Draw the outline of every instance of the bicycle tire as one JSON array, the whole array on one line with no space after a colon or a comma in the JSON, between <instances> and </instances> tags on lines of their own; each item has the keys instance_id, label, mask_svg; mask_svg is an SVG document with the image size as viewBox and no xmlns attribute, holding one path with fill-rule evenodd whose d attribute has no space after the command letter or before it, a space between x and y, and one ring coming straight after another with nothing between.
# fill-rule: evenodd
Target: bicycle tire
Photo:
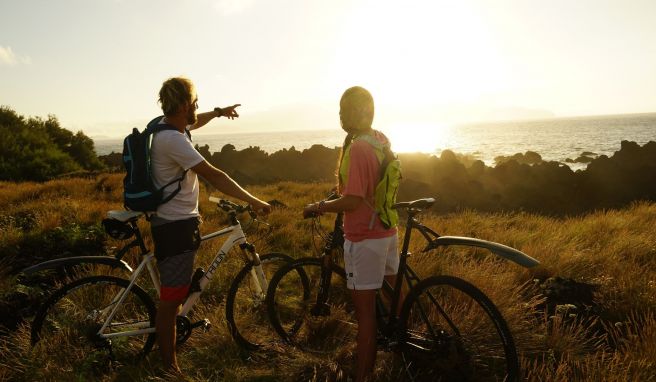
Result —
<instances>
[{"instance_id":1,"label":"bicycle tire","mask_svg":"<svg viewBox=\"0 0 656 382\"><path fill-rule=\"evenodd\" d=\"M270 329L264 301L255 291L252 278L250 273L253 266L251 261L244 266L233 280L226 298L226 318L231 335L238 345L247 350L258 350L267 340L272 341L276 336ZM283 264L287 264L293 260L289 255L274 252L259 256L267 279L270 280L275 271Z\"/></svg>"},{"instance_id":2,"label":"bicycle tire","mask_svg":"<svg viewBox=\"0 0 656 382\"><path fill-rule=\"evenodd\" d=\"M343 349L354 343L357 332L357 323L350 293L346 286L345 273L342 268L334 264L330 266L331 281L326 305L321 306L317 305L317 297L319 290L323 259L317 258L302 258L288 264L275 273L270 282L266 301L269 320L276 333L286 342L300 348L305 351L317 353L328 353Z\"/></svg>"},{"instance_id":3,"label":"bicycle tire","mask_svg":"<svg viewBox=\"0 0 656 382\"><path fill-rule=\"evenodd\" d=\"M404 303L401 315L400 340L399 344L404 365L403 374L413 381L517 381L519 377L519 363L514 342L507 324L498 310L489 298L473 285L459 278L450 276L434 276L421 281L411 289Z\"/></svg>"},{"instance_id":4,"label":"bicycle tire","mask_svg":"<svg viewBox=\"0 0 656 382\"><path fill-rule=\"evenodd\" d=\"M78 371L85 363L98 362L104 351L114 361L128 363L140 359L151 350L155 341L155 333L145 333L140 335L115 337L110 341L99 338L96 334L104 322L104 317L99 315L102 310L112 305L112 299L128 287L129 280L111 276L92 276L73 281L57 290L42 304L33 321L31 331L31 343L37 354L48 353L48 363L57 362L58 367L63 368L69 365ZM106 333L136 329L137 322L142 326L155 327L156 308L150 296L137 285L133 285L111 322L116 324L107 326Z\"/></svg>"}]
</instances>

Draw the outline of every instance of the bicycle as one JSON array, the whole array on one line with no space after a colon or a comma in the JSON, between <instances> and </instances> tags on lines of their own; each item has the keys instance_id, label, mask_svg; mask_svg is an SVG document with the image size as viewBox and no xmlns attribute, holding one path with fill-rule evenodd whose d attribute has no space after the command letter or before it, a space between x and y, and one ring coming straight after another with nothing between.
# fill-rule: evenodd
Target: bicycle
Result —
<instances>
[{"instance_id":1,"label":"bicycle","mask_svg":"<svg viewBox=\"0 0 656 382\"><path fill-rule=\"evenodd\" d=\"M401 369L395 379L403 377L415 381L451 381L520 380L518 355L509 327L492 301L471 283L453 276L432 276L422 280L407 262L411 233L415 229L428 241L423 253L439 247L458 245L486 248L495 254L526 267L536 266L539 262L518 250L501 244L467 237L441 236L420 222L415 216L435 203L433 198L397 203L393 207L407 211L405 234L400 255L400 263L395 285L391 286L385 281L376 298L377 342L379 350L395 353L401 364ZM342 215L337 214L335 225L320 257L301 258L284 265L273 276L269 284L266 300L269 319L274 329L285 341L305 351L323 353L342 349L353 344L357 331L357 324L346 286L344 269L336 262L343 244ZM404 280L410 288L401 303ZM383 301L384 296L389 302L389 308Z\"/></svg>"},{"instance_id":2,"label":"bicycle","mask_svg":"<svg viewBox=\"0 0 656 382\"><path fill-rule=\"evenodd\" d=\"M45 347L56 345L59 352L63 346L77 352L67 352L67 359L74 355L87 358L98 351L107 352L112 360L140 359L152 349L155 341L155 305L150 295L136 283L140 275L147 270L155 290L159 292L159 279L153 263L154 253L148 252L137 223L144 213L128 211L111 211L107 214L113 221L114 235L135 239L118 252L122 256L128 248L138 246L141 250L141 261L128 279L107 275L99 275L81 278L65 285L56 291L42 304L33 321L31 333L32 346L37 346L45 338L49 338ZM240 248L246 263L231 283L226 300L226 315L231 335L239 345L248 350L253 350L261 347L260 336L263 328L269 328L263 304L269 277L277 265L291 261L291 257L281 253L271 253L260 256L255 250L255 246L247 241L236 214L247 213L255 220L257 214L248 206L241 206L226 200L210 197L210 201L215 202L219 208L228 213L230 225L215 232L202 236L201 242L228 235L226 239L207 269L197 268L193 275L189 293L177 318L177 344L183 344L189 337L193 329L200 328L209 329L210 323L206 318L192 323L189 317L190 312L228 252L235 246ZM71 259L65 259L64 263L71 264Z\"/></svg>"}]
</instances>

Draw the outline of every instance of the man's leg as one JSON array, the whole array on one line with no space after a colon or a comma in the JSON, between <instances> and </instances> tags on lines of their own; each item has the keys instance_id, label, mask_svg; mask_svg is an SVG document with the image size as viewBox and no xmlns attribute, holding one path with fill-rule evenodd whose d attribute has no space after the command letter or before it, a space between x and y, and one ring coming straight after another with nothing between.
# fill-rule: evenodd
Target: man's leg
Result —
<instances>
[{"instance_id":1,"label":"man's leg","mask_svg":"<svg viewBox=\"0 0 656 382\"><path fill-rule=\"evenodd\" d=\"M352 290L352 297L355 307L356 318L358 322L357 344L356 353L357 357L356 362L356 382L363 382L372 376L376 358L376 327L375 302L376 290Z\"/></svg>"},{"instance_id":2,"label":"man's leg","mask_svg":"<svg viewBox=\"0 0 656 382\"><path fill-rule=\"evenodd\" d=\"M178 314L181 303L181 301L177 300L175 301L160 301L156 316L156 336L162 359L163 364L165 369L172 369L178 372L180 371L177 363L175 343L176 343L176 318Z\"/></svg>"},{"instance_id":3,"label":"man's leg","mask_svg":"<svg viewBox=\"0 0 656 382\"><path fill-rule=\"evenodd\" d=\"M151 229L157 258L157 263L160 279L160 300L156 317L156 336L164 367L171 370L179 372L176 354L176 319L181 305L187 296L193 271L193 265L197 247L198 229L198 221L193 219L172 221L161 219L155 216L152 221Z\"/></svg>"}]
</instances>

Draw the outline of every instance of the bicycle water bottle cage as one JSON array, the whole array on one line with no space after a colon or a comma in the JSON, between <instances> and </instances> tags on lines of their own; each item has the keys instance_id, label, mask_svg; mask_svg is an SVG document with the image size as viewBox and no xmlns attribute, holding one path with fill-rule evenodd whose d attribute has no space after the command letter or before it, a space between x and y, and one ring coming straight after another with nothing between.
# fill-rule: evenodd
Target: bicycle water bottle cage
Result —
<instances>
[{"instance_id":1,"label":"bicycle water bottle cage","mask_svg":"<svg viewBox=\"0 0 656 382\"><path fill-rule=\"evenodd\" d=\"M205 274L204 268L198 267L195 271L192 277L192 280L188 292L187 296L191 295L192 293L199 292L202 290L200 286L200 280Z\"/></svg>"},{"instance_id":2,"label":"bicycle water bottle cage","mask_svg":"<svg viewBox=\"0 0 656 382\"><path fill-rule=\"evenodd\" d=\"M316 303L311 309L311 314L314 316L330 316L330 307L328 304L324 303Z\"/></svg>"},{"instance_id":3,"label":"bicycle water bottle cage","mask_svg":"<svg viewBox=\"0 0 656 382\"><path fill-rule=\"evenodd\" d=\"M102 226L106 233L111 237L115 239L122 240L128 239L134 236L135 232L134 228L129 224L115 219L107 218L102 220Z\"/></svg>"}]
</instances>

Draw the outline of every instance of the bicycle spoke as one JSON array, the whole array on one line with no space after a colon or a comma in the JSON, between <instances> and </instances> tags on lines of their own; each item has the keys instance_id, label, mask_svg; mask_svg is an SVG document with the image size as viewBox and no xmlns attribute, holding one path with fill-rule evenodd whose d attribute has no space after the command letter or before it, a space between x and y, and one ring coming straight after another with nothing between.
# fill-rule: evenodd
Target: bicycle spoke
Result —
<instances>
[{"instance_id":1,"label":"bicycle spoke","mask_svg":"<svg viewBox=\"0 0 656 382\"><path fill-rule=\"evenodd\" d=\"M342 349L353 344L357 331L357 326L350 294L346 287L343 275L332 271L327 297L325 301L319 300L319 293L322 270L319 259L312 258L298 260L294 266L289 266L275 276L269 289L269 293L273 293L269 298L270 317L274 327L283 338L306 351L320 353L327 353Z\"/></svg>"},{"instance_id":2,"label":"bicycle spoke","mask_svg":"<svg viewBox=\"0 0 656 382\"><path fill-rule=\"evenodd\" d=\"M442 277L426 280L420 284L421 292L412 296L408 310L404 312L405 334L402 346L403 356L408 357L413 380L443 380L502 381L517 375L517 359L512 339L505 323L495 308L490 309L491 302L479 291L469 284L456 278Z\"/></svg>"},{"instance_id":3,"label":"bicycle spoke","mask_svg":"<svg viewBox=\"0 0 656 382\"><path fill-rule=\"evenodd\" d=\"M59 290L46 302L33 323L33 337L37 357L42 356L50 362L56 361L61 367L82 368L89 362L96 363L104 357L123 362L132 362L151 349L154 341L154 335L147 333L135 333L154 325L155 309L154 304L143 290L135 286L128 293L122 304L117 308L113 319L102 333L112 338L103 338L99 332L110 312L116 305L116 296L125 292L129 281L109 276L96 276L75 281ZM120 333L133 333L129 336Z\"/></svg>"},{"instance_id":4,"label":"bicycle spoke","mask_svg":"<svg viewBox=\"0 0 656 382\"><path fill-rule=\"evenodd\" d=\"M278 338L270 327L266 309L265 296L266 292L252 276L251 272L252 268L250 264L240 271L231 285L226 302L226 315L232 336L239 345L249 350L255 350L265 343L270 342ZM287 255L276 253L261 255L262 267L267 281L271 280L274 273L283 265L287 263L290 259Z\"/></svg>"}]
</instances>

